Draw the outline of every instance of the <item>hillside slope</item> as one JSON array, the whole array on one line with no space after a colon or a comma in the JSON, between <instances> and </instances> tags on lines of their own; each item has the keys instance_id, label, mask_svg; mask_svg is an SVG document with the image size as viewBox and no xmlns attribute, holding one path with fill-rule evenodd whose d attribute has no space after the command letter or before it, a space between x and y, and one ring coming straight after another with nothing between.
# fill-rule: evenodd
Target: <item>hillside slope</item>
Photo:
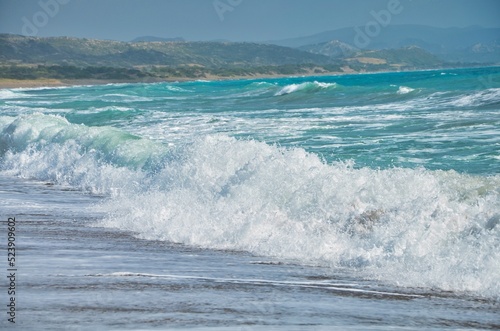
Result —
<instances>
[{"instance_id":1,"label":"hillside slope","mask_svg":"<svg viewBox=\"0 0 500 331\"><path fill-rule=\"evenodd\" d=\"M65 37L47 38L41 38L2 34L0 38L0 62L26 63L50 65L103 66L120 67L131 67L145 65L155 65L176 66L189 64L207 67L234 66L262 66L312 63L319 64L325 64L332 63L332 59L328 57L282 46L251 43L190 42L145 42L131 43L114 41L70 38Z\"/></svg>"}]
</instances>

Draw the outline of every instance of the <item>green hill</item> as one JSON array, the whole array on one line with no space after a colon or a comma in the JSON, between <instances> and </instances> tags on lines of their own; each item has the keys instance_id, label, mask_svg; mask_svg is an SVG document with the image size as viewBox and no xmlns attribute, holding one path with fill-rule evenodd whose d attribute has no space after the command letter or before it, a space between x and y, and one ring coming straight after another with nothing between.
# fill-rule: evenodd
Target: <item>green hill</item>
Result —
<instances>
[{"instance_id":1,"label":"green hill","mask_svg":"<svg viewBox=\"0 0 500 331\"><path fill-rule=\"evenodd\" d=\"M0 61L28 64L59 65L94 66L129 67L151 65L177 66L186 64L207 67L236 66L274 66L311 63L320 64L327 64L333 62L329 57L310 53L282 46L252 43L190 42L142 42L132 43L102 40L83 39L62 37L52 38L41 38L2 34L0 38Z\"/></svg>"},{"instance_id":2,"label":"green hill","mask_svg":"<svg viewBox=\"0 0 500 331\"><path fill-rule=\"evenodd\" d=\"M296 49L277 45L239 42L186 42L182 41L124 42L63 37L43 38L4 34L0 34L0 78L29 80L38 79L79 80L83 79L133 81L155 81L169 79L196 79L224 77L247 77L279 75L301 75L419 69L427 69L447 66L441 60L421 48L413 46L397 49L369 50L359 50L337 41Z\"/></svg>"}]
</instances>

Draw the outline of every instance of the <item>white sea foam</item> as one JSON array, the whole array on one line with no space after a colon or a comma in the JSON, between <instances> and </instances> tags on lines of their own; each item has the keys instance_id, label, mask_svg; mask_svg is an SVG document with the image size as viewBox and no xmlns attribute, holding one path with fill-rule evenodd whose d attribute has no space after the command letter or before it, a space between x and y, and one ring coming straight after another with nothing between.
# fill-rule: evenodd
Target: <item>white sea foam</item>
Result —
<instances>
[{"instance_id":1,"label":"white sea foam","mask_svg":"<svg viewBox=\"0 0 500 331\"><path fill-rule=\"evenodd\" d=\"M287 85L274 94L276 95L274 96L279 96L289 94L300 91L315 91L335 87L338 85L335 83L326 83L314 81L315 82L306 82L298 84L293 84Z\"/></svg>"},{"instance_id":2,"label":"white sea foam","mask_svg":"<svg viewBox=\"0 0 500 331\"><path fill-rule=\"evenodd\" d=\"M462 107L473 106L477 106L494 103L500 103L500 88L493 88L491 89L484 90L477 92L471 93L452 100L451 103L454 106Z\"/></svg>"},{"instance_id":3,"label":"white sea foam","mask_svg":"<svg viewBox=\"0 0 500 331\"><path fill-rule=\"evenodd\" d=\"M400 86L397 92L399 94L407 94L415 90L415 89L408 87L404 86Z\"/></svg>"},{"instance_id":4,"label":"white sea foam","mask_svg":"<svg viewBox=\"0 0 500 331\"><path fill-rule=\"evenodd\" d=\"M165 240L204 247L249 251L258 254L330 266L343 266L359 268L373 276L411 286L439 287L448 290L478 291L485 295L498 295L500 290L496 281L500 275L497 267L499 230L499 177L487 178L470 177L450 172L432 172L424 170L396 169L377 171L366 168L354 169L344 164L325 165L316 157L301 150L282 150L255 142L241 142L225 137L208 137L189 148L183 162L166 165L158 175L157 188L145 190L139 194L125 195L101 207L112 215L102 225L133 231L145 239Z\"/></svg>"},{"instance_id":5,"label":"white sea foam","mask_svg":"<svg viewBox=\"0 0 500 331\"><path fill-rule=\"evenodd\" d=\"M17 91L8 89L0 89L0 99L12 99L21 98L26 96L28 95Z\"/></svg>"},{"instance_id":6,"label":"white sea foam","mask_svg":"<svg viewBox=\"0 0 500 331\"><path fill-rule=\"evenodd\" d=\"M179 87L180 86L170 85L165 85L165 89L169 91L176 92L193 92L193 91Z\"/></svg>"},{"instance_id":7,"label":"white sea foam","mask_svg":"<svg viewBox=\"0 0 500 331\"><path fill-rule=\"evenodd\" d=\"M153 162L152 158L159 157L162 152L162 146L146 139L142 139L116 129L107 127L89 127L71 124L64 118L57 116L37 114L31 115L22 115L16 118L0 116L0 154L3 158L2 168L10 173L27 178L34 178L56 182L65 185L69 185L95 193L110 193L129 185L136 185L144 176L141 169L149 163Z\"/></svg>"},{"instance_id":8,"label":"white sea foam","mask_svg":"<svg viewBox=\"0 0 500 331\"><path fill-rule=\"evenodd\" d=\"M88 277L111 277L115 278L119 277L154 278L159 278L189 280L200 280L208 282L221 283L263 285L279 286L307 288L315 288L346 292L351 292L371 294L413 298L424 297L421 295L416 295L382 291L366 288L366 285L362 285L354 283L347 283L337 282L333 283L329 281L280 281L267 279L239 278L220 278L182 275L162 274L154 274L127 272L115 272L108 274L95 274L85 275Z\"/></svg>"},{"instance_id":9,"label":"white sea foam","mask_svg":"<svg viewBox=\"0 0 500 331\"><path fill-rule=\"evenodd\" d=\"M107 94L101 97L103 100L110 101L132 102L144 102L150 101L154 100L151 98L140 96L127 94L115 93L110 93L112 94Z\"/></svg>"},{"instance_id":10,"label":"white sea foam","mask_svg":"<svg viewBox=\"0 0 500 331\"><path fill-rule=\"evenodd\" d=\"M488 297L500 298L499 267L500 253L500 176L478 177L451 172L396 168L384 170L365 168L357 169L347 163L325 164L315 155L300 149L284 149L254 141L242 141L222 135L208 135L170 151L166 146L107 127L94 128L71 124L61 117L36 114L17 117L0 117L0 152L3 156L1 168L12 174L57 182L93 192L110 194L109 200L98 207L109 215L100 225L134 232L142 238L175 242L207 248L249 251L259 255L327 266L352 268L367 276L406 286L421 286L456 291L469 291Z\"/></svg>"}]
</instances>

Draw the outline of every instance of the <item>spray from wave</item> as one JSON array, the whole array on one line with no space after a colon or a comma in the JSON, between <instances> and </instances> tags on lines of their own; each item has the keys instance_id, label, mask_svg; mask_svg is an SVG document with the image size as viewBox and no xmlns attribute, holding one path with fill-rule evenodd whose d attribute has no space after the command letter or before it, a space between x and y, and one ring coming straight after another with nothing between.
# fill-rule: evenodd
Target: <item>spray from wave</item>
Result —
<instances>
[{"instance_id":1,"label":"spray from wave","mask_svg":"<svg viewBox=\"0 0 500 331\"><path fill-rule=\"evenodd\" d=\"M476 92L470 93L462 96L451 101L451 105L461 107L479 106L498 105L500 102L500 88L492 88Z\"/></svg>"},{"instance_id":2,"label":"spray from wave","mask_svg":"<svg viewBox=\"0 0 500 331\"><path fill-rule=\"evenodd\" d=\"M315 81L313 82L306 82L298 84L291 84L284 87L279 91L275 93L275 96L280 96L289 94L297 92L314 92L333 88L337 87L337 83L324 83Z\"/></svg>"},{"instance_id":3,"label":"spray from wave","mask_svg":"<svg viewBox=\"0 0 500 331\"><path fill-rule=\"evenodd\" d=\"M469 292L486 297L500 298L500 271L497 264L500 259L500 176L485 177L464 175L451 171L436 171L396 168L384 170L365 168L357 169L351 164L342 162L326 164L315 155L300 149L285 149L254 141L242 141L222 135L210 135L174 149L109 127L96 128L71 124L61 117L42 115L0 117L0 141L1 169L12 174L52 181L93 192L109 194L109 198L97 207L109 216L98 225L134 232L143 239L162 240L215 249L242 250L279 259L291 259L300 263L354 269L367 276L405 286Z\"/></svg>"},{"instance_id":4,"label":"spray from wave","mask_svg":"<svg viewBox=\"0 0 500 331\"><path fill-rule=\"evenodd\" d=\"M415 89L408 87L404 86L400 86L398 89L397 94L403 95L406 94L413 92Z\"/></svg>"}]
</instances>

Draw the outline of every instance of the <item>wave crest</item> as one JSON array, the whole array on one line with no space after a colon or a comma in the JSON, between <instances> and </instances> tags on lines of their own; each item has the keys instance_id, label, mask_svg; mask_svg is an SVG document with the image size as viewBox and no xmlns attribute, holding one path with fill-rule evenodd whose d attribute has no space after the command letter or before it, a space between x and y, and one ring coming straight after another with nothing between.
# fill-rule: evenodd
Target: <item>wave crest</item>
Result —
<instances>
[{"instance_id":1,"label":"wave crest","mask_svg":"<svg viewBox=\"0 0 500 331\"><path fill-rule=\"evenodd\" d=\"M332 267L352 268L367 276L407 286L420 286L456 291L470 291L488 297L500 298L500 271L497 264L500 259L500 176L485 177L464 175L451 171L436 171L396 168L384 170L365 168L358 169L348 163L325 164L320 158L299 148L285 149L254 141L242 141L222 135L206 136L172 150L163 145L107 127L95 128L71 124L59 116L32 115L15 118L0 118L1 169L14 174L48 180L110 195L98 208L109 216L98 225L134 232L143 239L164 240L215 249L243 250L260 255Z\"/></svg>"},{"instance_id":2,"label":"wave crest","mask_svg":"<svg viewBox=\"0 0 500 331\"><path fill-rule=\"evenodd\" d=\"M284 87L279 91L275 93L275 96L280 96L289 94L302 91L303 92L307 92L309 93L318 91L337 87L337 83L324 83L316 81L312 82L306 82L298 84L291 84Z\"/></svg>"},{"instance_id":3,"label":"wave crest","mask_svg":"<svg viewBox=\"0 0 500 331\"><path fill-rule=\"evenodd\" d=\"M408 87L404 86L400 86L397 92L397 94L406 94L410 93L415 90L415 89Z\"/></svg>"}]
</instances>

